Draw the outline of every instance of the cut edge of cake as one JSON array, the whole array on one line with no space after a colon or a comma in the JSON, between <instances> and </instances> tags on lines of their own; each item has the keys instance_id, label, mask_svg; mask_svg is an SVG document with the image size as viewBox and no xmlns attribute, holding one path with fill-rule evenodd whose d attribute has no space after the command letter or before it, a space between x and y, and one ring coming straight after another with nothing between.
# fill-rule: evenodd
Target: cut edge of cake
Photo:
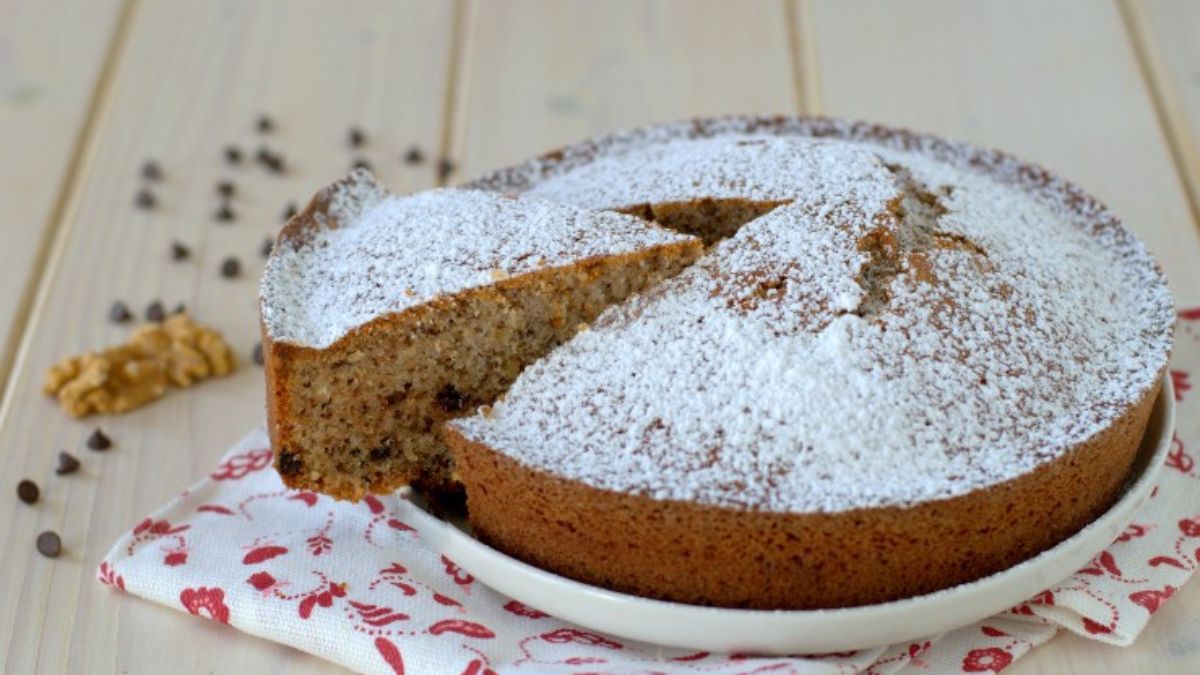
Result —
<instances>
[{"instance_id":1,"label":"cut edge of cake","mask_svg":"<svg viewBox=\"0 0 1200 675\"><path fill-rule=\"evenodd\" d=\"M278 472L289 487L312 490L343 499L357 500L370 493L386 493L408 484L438 495L460 491L440 429L446 420L472 412L501 395L525 366L567 340L604 309L686 268L704 251L700 239L674 233L631 216L597 211L594 217L657 233L651 244L575 259L509 275L497 271L487 283L465 287L373 318L351 328L329 344L315 346L293 336L273 334L272 312L279 312L276 271L269 261L260 301L269 431ZM366 172L358 171L322 189L282 230L272 257L313 244L323 230L349 227L393 197ZM462 190L473 197L523 203L509 197ZM553 208L589 217L591 212L554 203Z\"/></svg>"}]
</instances>

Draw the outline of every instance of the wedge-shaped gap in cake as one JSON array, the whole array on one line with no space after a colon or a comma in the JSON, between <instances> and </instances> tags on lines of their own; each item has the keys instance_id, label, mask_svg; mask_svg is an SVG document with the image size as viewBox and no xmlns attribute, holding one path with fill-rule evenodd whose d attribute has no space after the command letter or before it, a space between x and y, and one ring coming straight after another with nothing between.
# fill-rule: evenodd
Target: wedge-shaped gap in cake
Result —
<instances>
[{"instance_id":1,"label":"wedge-shaped gap in cake","mask_svg":"<svg viewBox=\"0 0 1200 675\"><path fill-rule=\"evenodd\" d=\"M615 209L619 212L634 215L681 233L700 237L707 248L736 234L742 226L770 212L780 206L788 204L792 200L776 200L758 201L734 198L702 198L694 200L645 203Z\"/></svg>"}]
</instances>

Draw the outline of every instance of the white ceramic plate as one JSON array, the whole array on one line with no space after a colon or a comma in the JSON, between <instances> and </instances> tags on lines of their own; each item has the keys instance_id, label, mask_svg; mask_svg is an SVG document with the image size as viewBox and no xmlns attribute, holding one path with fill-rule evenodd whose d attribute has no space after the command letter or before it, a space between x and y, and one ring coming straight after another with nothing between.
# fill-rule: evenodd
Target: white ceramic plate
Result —
<instances>
[{"instance_id":1,"label":"white ceramic plate","mask_svg":"<svg viewBox=\"0 0 1200 675\"><path fill-rule=\"evenodd\" d=\"M931 594L883 604L831 610L771 611L711 608L646 599L580 583L523 563L474 539L464 522L440 520L419 507L412 522L424 539L484 583L506 595L579 626L625 638L685 649L780 654L813 653L860 649L906 641L946 632L1008 609L1075 573L1122 532L1153 489L1171 443L1175 411L1172 381L1166 377L1124 494L1108 512L1067 540L1029 560L992 576ZM413 503L423 506L420 496L413 494Z\"/></svg>"}]
</instances>

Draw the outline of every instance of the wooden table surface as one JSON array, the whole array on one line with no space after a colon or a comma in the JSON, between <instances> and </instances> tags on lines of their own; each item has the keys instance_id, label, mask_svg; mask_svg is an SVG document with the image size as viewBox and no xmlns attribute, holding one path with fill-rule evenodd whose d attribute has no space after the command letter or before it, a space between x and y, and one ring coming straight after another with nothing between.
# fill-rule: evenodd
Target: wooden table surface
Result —
<instances>
[{"instance_id":1,"label":"wooden table surface","mask_svg":"<svg viewBox=\"0 0 1200 675\"><path fill-rule=\"evenodd\" d=\"M433 162L407 167L400 157L415 142L432 158L448 156L458 165L450 183L574 139L627 126L714 113L805 112L864 118L1004 148L1054 168L1104 198L1160 258L1180 305L1200 305L1200 3L1192 0L1017 0L885 2L818 0L552 2L548 1L86 0L0 0L0 473L10 485L27 476L42 484L43 500L32 509L8 495L0 503L0 661L9 673L338 672L337 666L144 601L113 594L93 580L97 561L120 533L211 468L221 452L263 417L261 373L247 358L256 339L257 250L289 200L300 201L364 156L397 191L412 191L439 183ZM106 321L108 306L119 297L140 311L151 299L183 303L226 334L242 358L239 373L171 396L132 414L100 421L117 442L105 456L82 448L96 421L72 422L39 390L43 372L58 357L121 340L126 330ZM1134 648L1110 648L1065 633L1012 666L1015 673L1200 673L1200 583L1192 583L1159 613ZM279 177L252 165L230 169L220 150L234 142L250 153L263 141L285 152L288 171ZM150 212L133 208L141 164L150 157L161 164L166 178L154 187L160 206ZM237 181L236 222L216 224L214 183L226 177ZM66 552L53 563L34 552L33 539L46 528L61 532ZM60 449L80 454L85 468L70 478L52 473ZM235 281L217 275L221 259L239 255L245 272ZM171 262L167 248L174 239L194 247L191 261ZM360 152L348 148L345 133L356 124L370 136ZM258 113L270 113L278 128L262 138L253 129Z\"/></svg>"}]
</instances>

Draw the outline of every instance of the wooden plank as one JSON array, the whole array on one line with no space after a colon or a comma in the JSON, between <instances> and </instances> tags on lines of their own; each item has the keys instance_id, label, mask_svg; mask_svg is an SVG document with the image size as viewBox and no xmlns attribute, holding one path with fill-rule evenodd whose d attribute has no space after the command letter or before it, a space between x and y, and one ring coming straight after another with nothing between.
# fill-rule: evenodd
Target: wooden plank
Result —
<instances>
[{"instance_id":1,"label":"wooden plank","mask_svg":"<svg viewBox=\"0 0 1200 675\"><path fill-rule=\"evenodd\" d=\"M5 0L0 3L0 149L0 241L5 261L0 270L0 384L7 376L57 217L63 186L70 182L77 150L89 124L90 116L121 21L124 0Z\"/></svg>"},{"instance_id":2,"label":"wooden plank","mask_svg":"<svg viewBox=\"0 0 1200 675\"><path fill-rule=\"evenodd\" d=\"M71 194L0 417L0 476L33 478L42 484L43 500L33 509L10 499L0 500L0 598L0 663L7 672L226 672L233 663L241 671L331 672L335 667L259 640L240 638L184 614L114 594L93 581L97 563L118 534L214 466L220 452L263 418L262 374L247 358L257 339L256 287L261 268L258 246L277 227L286 201L306 199L314 189L346 171L355 155L347 145L347 128L361 124L369 138L361 153L373 164L383 181L403 191L433 184L433 167L406 167L400 157L416 141L429 153L442 135L453 7L450 3L359 1L349 13L342 4L318 1L158 0L137 5L94 133L85 150L76 187ZM222 330L242 359L236 375L177 393L129 415L98 420L117 442L106 455L84 450L83 440L96 421L71 422L39 390L45 368L61 356L121 340L127 329L106 324L105 315L113 298L123 298L139 312L151 299L187 303L198 319ZM279 177L250 162L231 169L221 158L225 143L238 143L249 155L263 142L285 153L288 171ZM161 163L166 178L153 186L161 205L149 213L132 208L142 162L149 157ZM218 225L211 216L218 203L213 184L225 177L237 182L236 222ZM33 552L35 534L48 528L62 533L65 555L52 563ZM80 454L85 469L71 477L55 477L51 467L60 448ZM244 274L237 280L220 279L217 266L230 254L240 257ZM167 247L175 239L193 246L191 261L171 262ZM252 128L260 111L274 116L277 130L261 137Z\"/></svg>"},{"instance_id":3,"label":"wooden plank","mask_svg":"<svg viewBox=\"0 0 1200 675\"><path fill-rule=\"evenodd\" d=\"M789 55L789 34L784 4L773 0L736 3L674 0L649 3L632 0L609 2L522 0L504 3L474 2L469 9L464 73L460 81L461 118L452 142L454 153L462 158L464 178L591 135L637 125L694 116L744 112L789 112L796 108L798 96Z\"/></svg>"},{"instance_id":4,"label":"wooden plank","mask_svg":"<svg viewBox=\"0 0 1200 675\"><path fill-rule=\"evenodd\" d=\"M1200 4L1192 0L1123 0L1122 6L1145 69L1153 87L1163 121L1170 134L1176 160L1187 181L1194 212L1200 215Z\"/></svg>"},{"instance_id":5,"label":"wooden plank","mask_svg":"<svg viewBox=\"0 0 1200 675\"><path fill-rule=\"evenodd\" d=\"M801 65L806 89L813 91L813 112L868 119L925 130L1009 150L1051 167L1105 199L1152 249L1165 268L1180 303L1200 303L1200 242L1185 193L1119 12L1113 4L1078 0L993 0L969 3L929 0L899 4L856 1L797 1L798 31L812 58ZM1132 649L1107 648L1074 636L1062 636L1012 667L1014 673L1059 673L1199 672L1200 660L1194 637L1200 614L1200 586L1191 583L1166 608Z\"/></svg>"}]
</instances>

